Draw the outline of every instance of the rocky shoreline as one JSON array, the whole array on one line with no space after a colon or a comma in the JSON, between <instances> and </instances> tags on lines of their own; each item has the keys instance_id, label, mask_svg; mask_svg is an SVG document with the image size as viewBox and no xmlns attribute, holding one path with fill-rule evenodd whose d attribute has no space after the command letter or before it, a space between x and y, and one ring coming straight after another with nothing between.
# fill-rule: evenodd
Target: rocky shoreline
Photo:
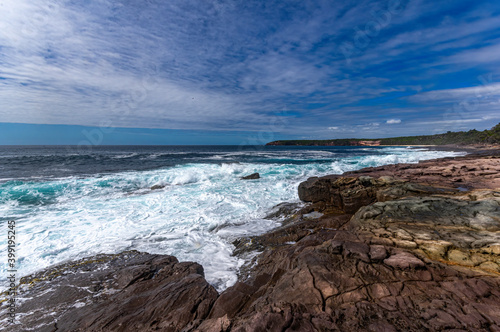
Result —
<instances>
[{"instance_id":1,"label":"rocky shoreline","mask_svg":"<svg viewBox=\"0 0 500 332\"><path fill-rule=\"evenodd\" d=\"M203 269L198 263L180 262L173 256L145 254L133 251L114 255L101 255L54 267L22 279L19 289L17 315L20 325L7 325L4 301L0 326L7 331L309 331L500 331L500 152L489 149L468 156L370 168L344 174L309 179L298 186L299 197L308 204L304 207L287 204L280 205L270 218L283 218L283 226L261 236L240 239L234 243L236 256L261 251L242 271L238 282L220 294L204 280Z\"/></svg>"}]
</instances>

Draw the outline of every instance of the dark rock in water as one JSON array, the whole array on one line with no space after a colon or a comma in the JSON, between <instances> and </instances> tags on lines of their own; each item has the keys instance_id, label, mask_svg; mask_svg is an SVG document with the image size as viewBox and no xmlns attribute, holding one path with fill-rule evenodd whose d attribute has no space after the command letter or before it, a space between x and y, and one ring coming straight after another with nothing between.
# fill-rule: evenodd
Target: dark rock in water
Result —
<instances>
[{"instance_id":1,"label":"dark rock in water","mask_svg":"<svg viewBox=\"0 0 500 332\"><path fill-rule=\"evenodd\" d=\"M158 330L175 332L195 327L206 317L218 295L217 291L205 281L202 266L196 263L188 262L179 263L174 256L154 255L131 251L115 255L101 255L57 266L31 276L22 278L18 298L26 298L16 309L20 324L3 326L3 331L146 331Z\"/></svg>"},{"instance_id":2,"label":"dark rock in water","mask_svg":"<svg viewBox=\"0 0 500 332\"><path fill-rule=\"evenodd\" d=\"M157 190L162 189L166 187L166 185L162 185L158 184L156 185L154 185L149 189L153 190Z\"/></svg>"},{"instance_id":3,"label":"dark rock in water","mask_svg":"<svg viewBox=\"0 0 500 332\"><path fill-rule=\"evenodd\" d=\"M242 181L243 180L259 179L260 178L260 174L258 173L255 173L251 174L247 176L241 177Z\"/></svg>"}]
</instances>

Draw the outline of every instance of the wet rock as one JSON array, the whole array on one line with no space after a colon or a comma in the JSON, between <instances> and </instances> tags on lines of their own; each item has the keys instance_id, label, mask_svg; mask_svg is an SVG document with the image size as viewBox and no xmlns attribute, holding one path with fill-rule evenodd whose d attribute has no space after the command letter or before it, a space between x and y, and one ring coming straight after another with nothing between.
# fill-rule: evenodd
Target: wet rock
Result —
<instances>
[{"instance_id":1,"label":"wet rock","mask_svg":"<svg viewBox=\"0 0 500 332\"><path fill-rule=\"evenodd\" d=\"M207 316L218 295L215 289L207 283L203 276L203 269L199 264L189 262L179 263L174 256L154 255L131 251L115 255L100 255L54 267L22 279L18 297L24 299L17 309L19 324L3 326L3 331L124 331L179 331L196 327L202 319Z\"/></svg>"},{"instance_id":2,"label":"wet rock","mask_svg":"<svg viewBox=\"0 0 500 332\"><path fill-rule=\"evenodd\" d=\"M266 219L270 219L281 220L286 219L293 218L296 213L303 207L303 203L291 203L285 202L277 205L273 207L269 214L264 218Z\"/></svg>"},{"instance_id":3,"label":"wet rock","mask_svg":"<svg viewBox=\"0 0 500 332\"><path fill-rule=\"evenodd\" d=\"M162 189L166 187L166 185L158 184L156 185L154 185L149 189L153 190L157 190Z\"/></svg>"},{"instance_id":4,"label":"wet rock","mask_svg":"<svg viewBox=\"0 0 500 332\"><path fill-rule=\"evenodd\" d=\"M260 178L260 174L258 173L255 173L248 175L240 178L243 180L247 180L258 179Z\"/></svg>"}]
</instances>

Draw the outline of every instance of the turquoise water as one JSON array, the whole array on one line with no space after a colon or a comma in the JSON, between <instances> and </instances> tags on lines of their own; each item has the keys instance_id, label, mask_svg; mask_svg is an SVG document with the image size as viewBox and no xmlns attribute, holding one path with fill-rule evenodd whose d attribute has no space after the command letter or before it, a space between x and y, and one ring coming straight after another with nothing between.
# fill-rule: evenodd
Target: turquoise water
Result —
<instances>
[{"instance_id":1,"label":"turquoise water","mask_svg":"<svg viewBox=\"0 0 500 332\"><path fill-rule=\"evenodd\" d=\"M204 266L207 279L220 291L236 282L237 269L244 263L243 259L231 256L233 240L243 235L259 234L279 225L276 221L263 219L274 206L284 201L298 202L297 185L309 177L343 172L367 167L400 162L416 162L420 160L455 155L459 153L402 148L260 147L244 150L239 147L100 147L87 154L79 154L68 148L0 148L0 219L1 225L0 248L7 248L7 220L16 220L18 256L18 274L22 276L58 263L100 253L114 253L131 249L175 256L180 260L196 261ZM242 182L239 177L259 171L261 179ZM2 278L6 275L6 249L0 265ZM152 185L163 185L163 189L151 190Z\"/></svg>"}]
</instances>

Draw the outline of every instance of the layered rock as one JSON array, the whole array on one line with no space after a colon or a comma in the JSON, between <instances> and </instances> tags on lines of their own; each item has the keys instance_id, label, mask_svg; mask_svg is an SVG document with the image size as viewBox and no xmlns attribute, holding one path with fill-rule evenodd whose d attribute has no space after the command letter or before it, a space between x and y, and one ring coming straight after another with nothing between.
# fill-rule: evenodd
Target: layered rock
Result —
<instances>
[{"instance_id":1,"label":"layered rock","mask_svg":"<svg viewBox=\"0 0 500 332\"><path fill-rule=\"evenodd\" d=\"M238 283L224 292L215 303L208 318L199 326L198 331L430 331L452 329L463 331L490 331L500 329L500 281L498 277L484 275L474 271L458 271L453 267L434 262L407 250L383 245L369 245L350 232L342 231L324 231L305 237L294 245L286 246L272 250L266 250L260 257L251 279Z\"/></svg>"},{"instance_id":2,"label":"layered rock","mask_svg":"<svg viewBox=\"0 0 500 332\"><path fill-rule=\"evenodd\" d=\"M397 165L363 170L342 175L310 179L299 186L299 198L312 203L292 223L261 236L238 243L237 250L247 245L254 249L265 248L250 273L250 277L225 291L216 301L208 319L201 324L197 331L435 331L444 330L467 331L500 331L500 276L499 272L500 192L493 190L470 190L476 188L494 188L500 175L500 159L472 157L425 162L418 165ZM303 213L310 214L311 209L327 214L316 220L305 220Z\"/></svg>"},{"instance_id":3,"label":"layered rock","mask_svg":"<svg viewBox=\"0 0 500 332\"><path fill-rule=\"evenodd\" d=\"M344 176L369 176L376 177L389 176L397 178L401 180L422 183L429 185L440 187L458 188L462 190L485 189L496 189L500 188L500 151L495 154L481 155L471 155L462 157L448 158L444 158L436 160L422 161L417 164L402 164L390 165L372 168L367 168L352 172L345 173Z\"/></svg>"},{"instance_id":4,"label":"layered rock","mask_svg":"<svg viewBox=\"0 0 500 332\"><path fill-rule=\"evenodd\" d=\"M492 192L499 197L484 198L479 200L461 199L441 197L415 197L393 201L380 202L360 209L352 219L350 225L351 229L364 237L371 243L386 244L399 247L418 250L432 259L463 266L475 267L488 272L500 272L500 193Z\"/></svg>"}]
</instances>

